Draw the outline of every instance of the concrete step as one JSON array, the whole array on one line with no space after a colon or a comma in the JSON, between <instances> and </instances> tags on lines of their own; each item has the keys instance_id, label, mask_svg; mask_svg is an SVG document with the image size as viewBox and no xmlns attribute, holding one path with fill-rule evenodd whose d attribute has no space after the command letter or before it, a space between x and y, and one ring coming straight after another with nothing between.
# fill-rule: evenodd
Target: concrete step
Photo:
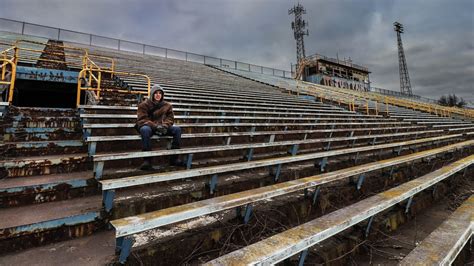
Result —
<instances>
[{"instance_id":1,"label":"concrete step","mask_svg":"<svg viewBox=\"0 0 474 266\"><path fill-rule=\"evenodd\" d=\"M79 264L86 265L112 265L115 259L115 236L113 231L106 231L102 230L91 235L74 239L61 241L46 245L6 254L0 257L0 265L52 265L75 266Z\"/></svg>"},{"instance_id":2,"label":"concrete step","mask_svg":"<svg viewBox=\"0 0 474 266\"><path fill-rule=\"evenodd\" d=\"M0 242L0 254L17 251L17 250L41 245L52 242L85 236L92 233L103 226L100 214L102 196L91 196L82 198L17 207L4 209L0 209Z\"/></svg>"},{"instance_id":3,"label":"concrete step","mask_svg":"<svg viewBox=\"0 0 474 266\"><path fill-rule=\"evenodd\" d=\"M86 151L86 147L85 143L81 140L56 140L52 141L37 141L15 142L8 142L0 143L0 150L3 150L2 155L5 158L34 156L45 155L65 154L72 153L83 153Z\"/></svg>"},{"instance_id":4,"label":"concrete step","mask_svg":"<svg viewBox=\"0 0 474 266\"><path fill-rule=\"evenodd\" d=\"M22 128L8 127L3 129L3 142L18 142L56 140L66 140L73 139L77 140L82 138L82 131L78 128L74 128L52 127L48 128L44 127L26 127Z\"/></svg>"},{"instance_id":5,"label":"concrete step","mask_svg":"<svg viewBox=\"0 0 474 266\"><path fill-rule=\"evenodd\" d=\"M76 116L77 114L77 110L73 108L56 108L34 107L22 107L10 106L9 109L9 115L12 116L37 117L53 116L58 117Z\"/></svg>"},{"instance_id":6,"label":"concrete step","mask_svg":"<svg viewBox=\"0 0 474 266\"><path fill-rule=\"evenodd\" d=\"M22 158L17 158L5 159L0 161L0 176L4 178L7 177L15 177L39 175L70 172L85 170L91 166L87 154L81 153L83 154L66 154L60 155L42 156Z\"/></svg>"},{"instance_id":7,"label":"concrete step","mask_svg":"<svg viewBox=\"0 0 474 266\"><path fill-rule=\"evenodd\" d=\"M90 171L83 171L80 172L44 175L10 178L0 180L0 208L6 208L48 202L64 200L73 198L82 197L89 195L99 195L96 179L93 179Z\"/></svg>"},{"instance_id":8,"label":"concrete step","mask_svg":"<svg viewBox=\"0 0 474 266\"><path fill-rule=\"evenodd\" d=\"M52 128L56 127L65 128L75 129L80 127L80 121L79 117L44 117L38 118L22 118L18 121L11 121L11 128L23 128L27 127L42 128Z\"/></svg>"}]
</instances>

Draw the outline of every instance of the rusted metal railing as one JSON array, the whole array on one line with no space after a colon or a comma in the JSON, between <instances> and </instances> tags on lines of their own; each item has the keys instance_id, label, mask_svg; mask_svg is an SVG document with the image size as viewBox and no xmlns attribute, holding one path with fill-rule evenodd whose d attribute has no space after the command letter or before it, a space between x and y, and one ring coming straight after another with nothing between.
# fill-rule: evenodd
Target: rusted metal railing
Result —
<instances>
[{"instance_id":1,"label":"rusted metal railing","mask_svg":"<svg viewBox=\"0 0 474 266\"><path fill-rule=\"evenodd\" d=\"M7 92L6 99L2 99L11 103L13 99L14 86L16 77L16 68L17 62L16 57L17 59L18 50L16 46L12 46L0 52L0 58L1 66L0 64L1 71L0 82L0 86L7 86ZM1 43L4 45L10 45L12 44L7 44Z\"/></svg>"},{"instance_id":2,"label":"rusted metal railing","mask_svg":"<svg viewBox=\"0 0 474 266\"><path fill-rule=\"evenodd\" d=\"M101 92L107 91L111 91L119 93L132 94L138 94L145 95L149 96L150 92L151 84L151 80L148 75L125 72L121 72L115 71L115 64L113 59L105 57L97 56L91 55L93 56L85 56L84 59L83 69L79 72L77 89L76 106L80 106L80 99L82 91L90 91L97 102L101 101L100 100L100 96ZM108 74L111 78L118 75L123 76L128 76L141 77L145 79L147 86L146 90L122 89L114 89L102 88L101 84L103 80L104 74ZM90 57L108 60L111 62L110 67L101 67L95 62Z\"/></svg>"}]
</instances>

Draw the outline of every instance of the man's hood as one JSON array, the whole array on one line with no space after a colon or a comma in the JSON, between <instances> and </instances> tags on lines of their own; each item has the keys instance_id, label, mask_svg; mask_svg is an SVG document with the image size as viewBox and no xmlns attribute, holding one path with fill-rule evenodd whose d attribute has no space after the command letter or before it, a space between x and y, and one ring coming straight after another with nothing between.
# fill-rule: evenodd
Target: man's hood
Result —
<instances>
[{"instance_id":1,"label":"man's hood","mask_svg":"<svg viewBox=\"0 0 474 266\"><path fill-rule=\"evenodd\" d=\"M161 101L159 102L163 102L164 100L164 95L165 93L163 89L160 85L156 84L154 85L153 85L150 91L150 101L151 99L154 103L155 102L154 99L154 94L158 92L161 92L162 96Z\"/></svg>"}]
</instances>

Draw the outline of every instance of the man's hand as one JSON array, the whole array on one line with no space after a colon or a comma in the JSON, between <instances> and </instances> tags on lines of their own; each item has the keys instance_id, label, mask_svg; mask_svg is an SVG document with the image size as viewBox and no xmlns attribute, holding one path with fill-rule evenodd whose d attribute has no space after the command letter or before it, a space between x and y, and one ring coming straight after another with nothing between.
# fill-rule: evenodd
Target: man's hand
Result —
<instances>
[{"instance_id":1,"label":"man's hand","mask_svg":"<svg viewBox=\"0 0 474 266\"><path fill-rule=\"evenodd\" d=\"M156 130L155 128L157 134L160 135L165 135L167 132L167 128L161 125L156 126Z\"/></svg>"}]
</instances>

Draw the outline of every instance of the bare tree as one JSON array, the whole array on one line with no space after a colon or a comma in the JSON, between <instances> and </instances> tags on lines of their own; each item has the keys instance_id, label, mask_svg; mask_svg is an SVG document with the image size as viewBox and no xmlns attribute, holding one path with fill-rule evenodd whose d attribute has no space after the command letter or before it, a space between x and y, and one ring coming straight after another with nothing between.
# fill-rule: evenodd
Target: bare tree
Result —
<instances>
[{"instance_id":1,"label":"bare tree","mask_svg":"<svg viewBox=\"0 0 474 266\"><path fill-rule=\"evenodd\" d=\"M462 108L463 107L466 105L466 102L462 97L458 97L454 94L449 94L446 96L444 95L439 98L438 102L440 105L452 107L454 106Z\"/></svg>"}]
</instances>

